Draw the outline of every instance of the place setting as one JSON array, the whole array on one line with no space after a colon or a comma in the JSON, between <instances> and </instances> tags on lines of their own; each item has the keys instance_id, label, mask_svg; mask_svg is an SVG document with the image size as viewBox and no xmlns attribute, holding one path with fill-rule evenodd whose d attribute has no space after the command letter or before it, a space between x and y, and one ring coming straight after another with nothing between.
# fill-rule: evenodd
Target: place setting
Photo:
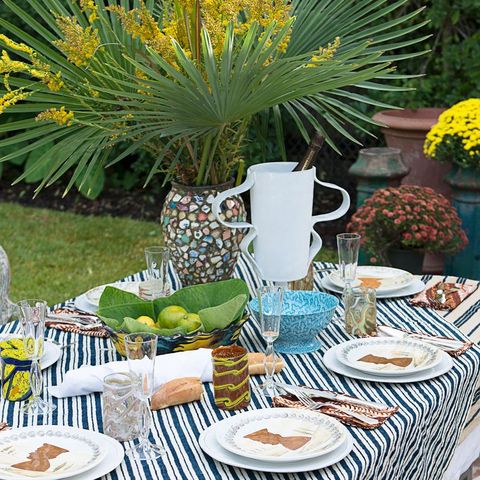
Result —
<instances>
[{"instance_id":1,"label":"place setting","mask_svg":"<svg viewBox=\"0 0 480 480\"><path fill-rule=\"evenodd\" d=\"M373 265L361 266L348 261L349 256L356 256L358 263L358 255L361 239L360 235L353 233L337 234L337 244L340 263L340 269L333 269L320 279L321 285L324 289L338 293L343 293L346 287L357 288L361 287L374 289L376 293L376 298L383 299L405 297L417 294L425 290L426 286L424 282L407 271L402 269L385 266L377 266ZM347 259L343 264L345 268L341 267L343 259Z\"/></svg>"},{"instance_id":2,"label":"place setting","mask_svg":"<svg viewBox=\"0 0 480 480\"><path fill-rule=\"evenodd\" d=\"M94 287L76 298L74 302L74 307L80 316L88 317L96 314L98 310L101 296L107 287L113 287L122 291L131 293L145 299L152 299L171 294L171 284L168 274L168 268L170 260L170 251L167 247L161 246L153 246L145 248L145 258L147 268L145 272L146 280L142 281L126 281L111 283ZM56 314L62 315L61 308Z\"/></svg>"}]
</instances>

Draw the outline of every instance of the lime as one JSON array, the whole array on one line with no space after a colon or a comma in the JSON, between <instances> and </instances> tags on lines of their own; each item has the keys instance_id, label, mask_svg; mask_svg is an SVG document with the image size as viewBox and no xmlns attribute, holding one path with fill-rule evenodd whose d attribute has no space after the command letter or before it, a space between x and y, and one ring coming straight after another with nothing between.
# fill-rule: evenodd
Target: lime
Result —
<instances>
[{"instance_id":1,"label":"lime","mask_svg":"<svg viewBox=\"0 0 480 480\"><path fill-rule=\"evenodd\" d=\"M176 328L179 324L181 320L185 320L187 317L187 311L183 307L176 305L171 305L163 309L158 316L157 323L160 328Z\"/></svg>"},{"instance_id":2,"label":"lime","mask_svg":"<svg viewBox=\"0 0 480 480\"><path fill-rule=\"evenodd\" d=\"M193 313L189 313L184 317L186 318L181 319L179 323L179 326L185 327L187 332L191 332L199 329L202 324L202 323L198 314Z\"/></svg>"}]
</instances>

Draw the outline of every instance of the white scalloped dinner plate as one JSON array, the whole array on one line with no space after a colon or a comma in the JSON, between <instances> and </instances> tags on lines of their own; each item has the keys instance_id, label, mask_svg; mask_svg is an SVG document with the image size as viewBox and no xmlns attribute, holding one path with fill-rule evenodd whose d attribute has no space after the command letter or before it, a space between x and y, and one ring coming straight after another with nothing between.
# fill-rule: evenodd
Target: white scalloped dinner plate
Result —
<instances>
[{"instance_id":1,"label":"white scalloped dinner plate","mask_svg":"<svg viewBox=\"0 0 480 480\"><path fill-rule=\"evenodd\" d=\"M359 338L342 343L337 350L337 357L340 362L349 367L368 373L375 375L388 376L401 376L419 372L430 369L438 365L442 361L441 351L436 347L417 340L405 339L400 339L385 337L368 337L366 338ZM360 359L369 354L387 358L394 358L409 357L414 360L406 367L400 367L390 364L381 365L368 362L360 361Z\"/></svg>"},{"instance_id":2,"label":"white scalloped dinner plate","mask_svg":"<svg viewBox=\"0 0 480 480\"><path fill-rule=\"evenodd\" d=\"M204 452L215 460L230 466L256 471L274 473L296 473L313 471L328 467L339 462L349 455L353 448L353 438L347 430L345 441L336 449L331 452L321 456L310 459L292 462L272 462L255 460L247 457L237 455L223 448L217 440L216 435L216 430L218 423L209 427L200 434L199 441L200 446Z\"/></svg>"},{"instance_id":3,"label":"white scalloped dinner plate","mask_svg":"<svg viewBox=\"0 0 480 480\"><path fill-rule=\"evenodd\" d=\"M353 286L359 286L362 284L361 279L375 279L380 282L380 286L376 288L377 293L389 293L406 287L414 281L414 276L407 271L391 267L377 266L359 266L356 270L356 278L353 283ZM331 283L343 290L344 286L344 283L340 275L340 271L337 270L330 273L328 277Z\"/></svg>"},{"instance_id":4,"label":"white scalloped dinner plate","mask_svg":"<svg viewBox=\"0 0 480 480\"><path fill-rule=\"evenodd\" d=\"M426 287L425 283L420 280L415 278L412 282L405 287L397 290L386 292L379 292L377 289L377 299L381 299L396 298L414 295L423 291ZM337 286L330 281L328 277L323 277L320 282L321 286L326 289L332 291L336 293L343 293L343 289Z\"/></svg>"},{"instance_id":5,"label":"white scalloped dinner plate","mask_svg":"<svg viewBox=\"0 0 480 480\"><path fill-rule=\"evenodd\" d=\"M308 459L324 455L336 449L345 441L347 430L341 423L331 417L315 412L292 408L269 408L244 412L218 422L216 430L217 440L225 449L235 454L257 460L272 462L294 462ZM281 445L273 445L250 439L244 436L265 429L270 433L285 436L303 436L312 438L302 447L295 450L290 450Z\"/></svg>"},{"instance_id":6,"label":"white scalloped dinner plate","mask_svg":"<svg viewBox=\"0 0 480 480\"><path fill-rule=\"evenodd\" d=\"M144 282L134 281L132 282L122 282L107 284L95 287L89 290L84 294L86 299L88 303L97 308L99 307L99 300L105 289L108 286L114 287L120 290L127 292L132 293L138 296L139 294L139 285Z\"/></svg>"},{"instance_id":7,"label":"white scalloped dinner plate","mask_svg":"<svg viewBox=\"0 0 480 480\"><path fill-rule=\"evenodd\" d=\"M34 426L9 430L0 433L0 478L7 480L24 480L29 478L55 480L70 478L92 470L102 462L108 452L103 448L96 432L71 427L48 425L46 426ZM29 462L28 455L44 444L48 444L68 450L49 460L50 466L44 473L27 469L15 468L11 465Z\"/></svg>"},{"instance_id":8,"label":"white scalloped dinner plate","mask_svg":"<svg viewBox=\"0 0 480 480\"><path fill-rule=\"evenodd\" d=\"M326 368L338 374L355 379L373 382L388 383L411 383L433 379L448 372L453 367L453 359L445 352L440 350L441 361L438 365L430 369L415 373L408 374L401 376L387 376L375 375L357 370L345 365L338 360L337 349L342 345L337 345L327 350L323 357L323 362Z\"/></svg>"}]
</instances>

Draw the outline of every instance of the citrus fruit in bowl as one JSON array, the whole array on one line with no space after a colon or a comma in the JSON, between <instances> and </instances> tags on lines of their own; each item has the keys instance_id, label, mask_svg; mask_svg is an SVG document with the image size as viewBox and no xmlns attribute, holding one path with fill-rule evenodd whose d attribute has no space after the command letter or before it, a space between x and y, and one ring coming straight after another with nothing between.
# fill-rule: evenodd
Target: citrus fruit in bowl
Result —
<instances>
[{"instance_id":1,"label":"citrus fruit in bowl","mask_svg":"<svg viewBox=\"0 0 480 480\"><path fill-rule=\"evenodd\" d=\"M201 348L214 348L221 345L229 345L236 341L247 318L245 310L249 297L248 288L244 281L236 279L186 287L169 296L150 301L146 301L131 293L121 291L113 287L107 287L100 298L98 314L110 334L111 340L120 355L125 356L124 338L126 334L145 332L158 334L158 354Z\"/></svg>"}]
</instances>

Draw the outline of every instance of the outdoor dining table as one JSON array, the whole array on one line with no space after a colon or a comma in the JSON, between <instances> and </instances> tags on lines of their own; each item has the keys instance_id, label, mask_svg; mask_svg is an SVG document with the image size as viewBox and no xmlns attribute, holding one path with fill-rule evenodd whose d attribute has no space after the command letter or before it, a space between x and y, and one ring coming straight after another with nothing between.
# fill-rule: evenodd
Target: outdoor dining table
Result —
<instances>
[{"instance_id":1,"label":"outdoor dining table","mask_svg":"<svg viewBox=\"0 0 480 480\"><path fill-rule=\"evenodd\" d=\"M467 438L473 434L480 439L479 406L471 412L471 405L480 398L477 383L480 372L480 349L476 346L454 360L454 367L445 374L428 381L406 384L373 383L348 378L326 370L321 358L328 348L350 339L340 322L332 322L321 335L322 347L318 352L300 355L283 355L285 367L278 377L282 382L325 388L393 406L399 406L400 410L378 429L368 430L346 426L354 439L353 451L343 461L322 470L293 475L271 474L234 468L215 461L203 453L198 442L201 432L215 422L233 414L218 409L214 404L212 384L205 384L205 393L201 401L153 412L153 423L150 440L163 443L167 454L156 461L140 462L126 457L120 466L105 479L266 479L294 478L303 479L393 480L398 479L421 480L441 480L453 458L457 443L467 422ZM477 340L480 335L480 290L478 290L457 309L446 315L426 308L412 307L406 298L378 301L378 321L383 324L465 340L465 333ZM44 372L44 396L47 386L59 384L65 372L88 364L92 365L120 359L108 339L79 335L51 329L47 336L63 344L74 344L64 350L58 362ZM42 423L68 425L102 432L102 395L96 394L53 400L58 408ZM243 328L239 343L251 351L264 351L257 323L251 318ZM21 413L20 404L1 400L2 419L14 427L32 424ZM236 267L236 276L246 280L252 295L260 280L242 257ZM268 408L269 400L253 392L250 409ZM18 331L16 322L3 326L2 333ZM143 280L145 275L141 272L124 280ZM315 273L315 286L319 290L322 273ZM178 288L177 278L170 272L173 289ZM252 377L252 386L262 381L262 377ZM316 266L323 269L334 265L321 263ZM336 314L341 316L343 312L341 302ZM424 281L435 280L427 276ZM463 283L467 279L455 279Z\"/></svg>"}]
</instances>

